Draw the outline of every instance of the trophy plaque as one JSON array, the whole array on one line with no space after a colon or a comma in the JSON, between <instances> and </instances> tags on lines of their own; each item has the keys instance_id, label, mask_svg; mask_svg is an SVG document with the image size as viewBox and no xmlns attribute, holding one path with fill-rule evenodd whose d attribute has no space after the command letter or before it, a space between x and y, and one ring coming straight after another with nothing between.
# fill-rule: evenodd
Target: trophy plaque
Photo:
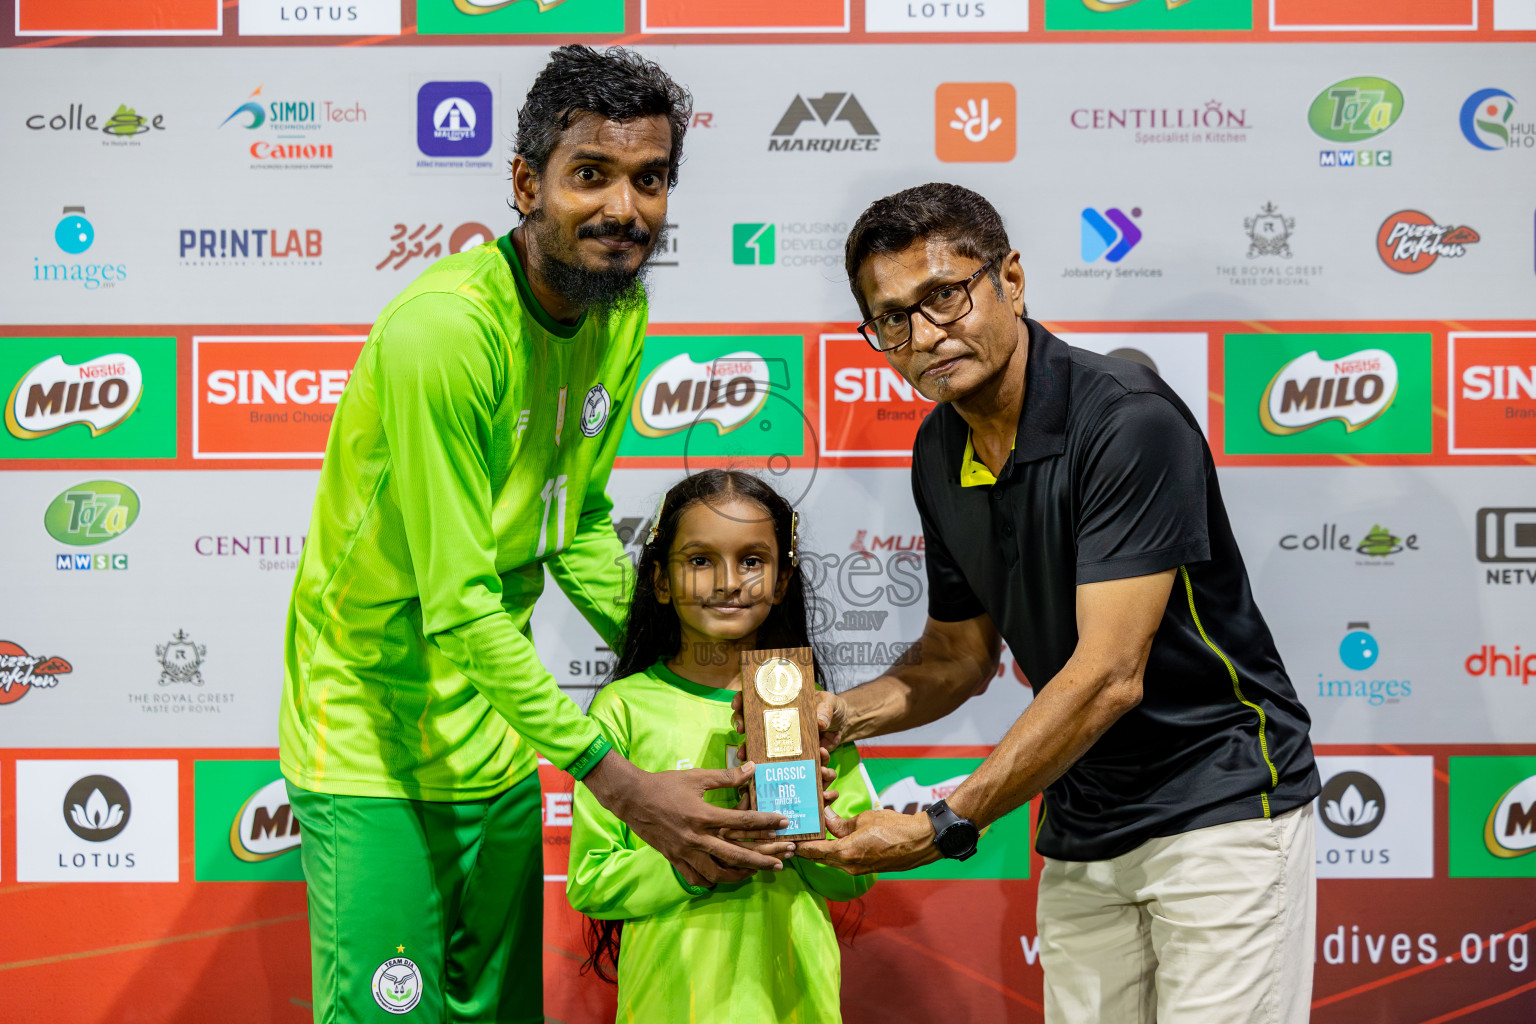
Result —
<instances>
[{"instance_id":1,"label":"trophy plaque","mask_svg":"<svg viewBox=\"0 0 1536 1024\"><path fill-rule=\"evenodd\" d=\"M784 815L791 827L776 833L779 838L790 840L823 839L823 797L819 771L819 733L814 711L815 677L811 648L787 648L742 652L743 710L747 758L755 763L755 774L751 788L754 809Z\"/></svg>"}]
</instances>

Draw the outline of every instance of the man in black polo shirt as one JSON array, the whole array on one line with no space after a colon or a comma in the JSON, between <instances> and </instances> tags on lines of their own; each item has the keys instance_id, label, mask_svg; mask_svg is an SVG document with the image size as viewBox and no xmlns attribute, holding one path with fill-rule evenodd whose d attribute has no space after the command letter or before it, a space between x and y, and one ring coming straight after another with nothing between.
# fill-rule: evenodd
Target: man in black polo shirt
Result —
<instances>
[{"instance_id":1,"label":"man in black polo shirt","mask_svg":"<svg viewBox=\"0 0 1536 1024\"><path fill-rule=\"evenodd\" d=\"M945 801L916 816L881 809L829 823L835 840L800 844L796 854L860 872L899 870L974 852L980 829L1044 792L1037 847L1047 861L1039 883L1038 922L1048 1022L1301 1022L1308 1019L1315 929L1312 800L1319 791L1308 722L1254 599L1223 505L1209 448L1188 408L1157 375L1141 365L1069 347L1025 315L1023 270L992 205L968 189L935 183L874 202L854 226L845 249L850 284L866 319L859 330L936 407L920 428L913 452L913 491L926 538L929 614L918 661L820 703L824 746L911 728L951 712L994 675L1003 639L1035 688L1034 700L983 764Z\"/></svg>"}]
</instances>

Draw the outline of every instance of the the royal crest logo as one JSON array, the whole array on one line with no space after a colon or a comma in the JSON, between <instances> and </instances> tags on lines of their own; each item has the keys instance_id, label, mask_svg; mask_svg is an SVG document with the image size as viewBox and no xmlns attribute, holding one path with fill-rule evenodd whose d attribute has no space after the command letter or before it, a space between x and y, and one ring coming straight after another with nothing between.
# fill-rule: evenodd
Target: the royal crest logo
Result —
<instances>
[{"instance_id":1,"label":"the royal crest logo","mask_svg":"<svg viewBox=\"0 0 1536 1024\"><path fill-rule=\"evenodd\" d=\"M769 391L769 370L764 357L749 351L736 351L705 362L695 362L686 352L676 355L657 366L641 384L638 398L632 407L631 423L638 432L647 437L663 437L686 430L697 423L713 422L721 434L729 433L749 421L762 408Z\"/></svg>"},{"instance_id":2,"label":"the royal crest logo","mask_svg":"<svg viewBox=\"0 0 1536 1024\"><path fill-rule=\"evenodd\" d=\"M64 659L56 656L32 655L14 642L0 640L0 705L13 703L19 700L34 688L51 688L57 685L59 676L72 672L72 665Z\"/></svg>"},{"instance_id":3,"label":"the royal crest logo","mask_svg":"<svg viewBox=\"0 0 1536 1024\"><path fill-rule=\"evenodd\" d=\"M401 956L387 960L378 967L372 979L372 990L376 1003L387 1012L394 1014L404 1014L415 1008L422 998L423 982L417 965L411 959Z\"/></svg>"},{"instance_id":4,"label":"the royal crest logo","mask_svg":"<svg viewBox=\"0 0 1536 1024\"><path fill-rule=\"evenodd\" d=\"M173 684L188 684L202 686L204 681L199 669L206 656L206 646L195 644L184 631L178 630L171 641L166 644L156 646L155 652L162 669L158 682L162 686Z\"/></svg>"},{"instance_id":5,"label":"the royal crest logo","mask_svg":"<svg viewBox=\"0 0 1536 1024\"><path fill-rule=\"evenodd\" d=\"M1484 844L1488 852L1502 859L1521 857L1536 851L1536 774L1524 779L1503 794L1489 813L1484 830Z\"/></svg>"},{"instance_id":6,"label":"the royal crest logo","mask_svg":"<svg viewBox=\"0 0 1536 1024\"><path fill-rule=\"evenodd\" d=\"M1290 259L1292 255L1288 242L1295 225L1295 218L1283 216L1273 202L1268 202L1255 216L1244 219L1244 228L1251 243L1246 256L1251 259L1262 257L1276 257Z\"/></svg>"},{"instance_id":7,"label":"the royal crest logo","mask_svg":"<svg viewBox=\"0 0 1536 1024\"><path fill-rule=\"evenodd\" d=\"M284 779L278 778L258 789L243 805L232 822L229 835L230 850L239 860L251 863L265 861L299 847L301 840L299 821L292 812Z\"/></svg>"},{"instance_id":8,"label":"the royal crest logo","mask_svg":"<svg viewBox=\"0 0 1536 1024\"><path fill-rule=\"evenodd\" d=\"M608 392L601 383L589 389L584 399L580 421L580 428L583 435L589 438L596 437L603 429L607 422L611 405L611 400Z\"/></svg>"},{"instance_id":9,"label":"the royal crest logo","mask_svg":"<svg viewBox=\"0 0 1536 1024\"><path fill-rule=\"evenodd\" d=\"M137 408L143 393L143 376L139 363L128 355L113 352L74 366L56 355L28 369L12 390L6 404L5 417L8 430L16 438L29 440L47 436L75 424L86 424L94 437L103 434L126 421Z\"/></svg>"},{"instance_id":10,"label":"the royal crest logo","mask_svg":"<svg viewBox=\"0 0 1536 1024\"><path fill-rule=\"evenodd\" d=\"M1342 421L1347 432L1359 430L1381 416L1392 404L1397 394L1399 375L1397 364L1391 354L1382 349L1365 349L1337 359L1323 360L1315 349L1287 362L1271 380L1261 396L1259 415L1265 431L1275 435L1295 434L1331 420Z\"/></svg>"},{"instance_id":11,"label":"the royal crest logo","mask_svg":"<svg viewBox=\"0 0 1536 1024\"><path fill-rule=\"evenodd\" d=\"M1467 255L1467 246L1480 241L1480 234L1471 227L1436 223L1435 219L1418 210L1402 210L1391 215L1383 223L1378 232L1377 242L1379 255L1386 265L1398 273L1413 274L1426 270L1442 257L1452 259Z\"/></svg>"}]
</instances>

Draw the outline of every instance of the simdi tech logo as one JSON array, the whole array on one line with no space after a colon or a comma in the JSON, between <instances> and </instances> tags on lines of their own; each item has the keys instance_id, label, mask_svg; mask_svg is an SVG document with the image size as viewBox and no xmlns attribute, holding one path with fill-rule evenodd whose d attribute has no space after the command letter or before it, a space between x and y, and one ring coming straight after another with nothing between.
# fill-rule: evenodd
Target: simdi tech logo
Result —
<instances>
[{"instance_id":1,"label":"simdi tech logo","mask_svg":"<svg viewBox=\"0 0 1536 1024\"><path fill-rule=\"evenodd\" d=\"M1253 5L1245 0L1045 0L1045 26L1047 30L1088 31L1106 31L1129 30L1137 31L1248 30L1252 28Z\"/></svg>"},{"instance_id":2,"label":"simdi tech logo","mask_svg":"<svg viewBox=\"0 0 1536 1024\"><path fill-rule=\"evenodd\" d=\"M803 338L799 336L705 336L647 337L639 383L618 452L620 456L706 457L758 456L791 458L803 455L806 424L803 412Z\"/></svg>"},{"instance_id":3,"label":"simdi tech logo","mask_svg":"<svg viewBox=\"0 0 1536 1024\"><path fill-rule=\"evenodd\" d=\"M103 262L93 259L84 261L34 256L32 282L43 284L60 284L82 288L87 291L111 290L126 282L129 276L126 264ZM80 256L92 248L96 240L96 228L86 217L85 206L64 206L62 219L54 226L53 239L57 248L68 256Z\"/></svg>"},{"instance_id":4,"label":"simdi tech logo","mask_svg":"<svg viewBox=\"0 0 1536 1024\"><path fill-rule=\"evenodd\" d=\"M1390 129L1401 116L1404 108L1403 92L1393 83L1383 78L1363 76L1343 80L1327 87L1314 99L1308 110L1308 124L1317 135L1332 142L1351 144L1350 148L1319 150L1319 167L1388 167L1392 165L1392 151L1385 149L1360 149L1357 144L1373 139Z\"/></svg>"},{"instance_id":5,"label":"simdi tech logo","mask_svg":"<svg viewBox=\"0 0 1536 1024\"><path fill-rule=\"evenodd\" d=\"M1370 453L1411 454L1432 451L1430 334L1274 334L1226 335L1224 339L1224 449L1227 454L1260 455Z\"/></svg>"},{"instance_id":6,"label":"simdi tech logo","mask_svg":"<svg viewBox=\"0 0 1536 1024\"><path fill-rule=\"evenodd\" d=\"M194 768L194 795L195 878L199 881L303 881L299 852L302 838L277 761L254 760L250 761L196 761Z\"/></svg>"},{"instance_id":7,"label":"simdi tech logo","mask_svg":"<svg viewBox=\"0 0 1536 1024\"><path fill-rule=\"evenodd\" d=\"M1536 332L1451 332L1448 337L1449 385L1449 453L1461 455L1499 454L1536 455Z\"/></svg>"},{"instance_id":8,"label":"simdi tech logo","mask_svg":"<svg viewBox=\"0 0 1536 1024\"><path fill-rule=\"evenodd\" d=\"M221 130L233 125L245 131L258 133L257 137L240 141L258 168L309 169L331 169L336 145L328 141L315 141L314 134L339 125L357 125L367 122L367 112L360 102L347 103L309 98L271 99L263 96L264 84L259 86L219 124Z\"/></svg>"},{"instance_id":9,"label":"simdi tech logo","mask_svg":"<svg viewBox=\"0 0 1536 1024\"><path fill-rule=\"evenodd\" d=\"M193 406L193 458L198 459L317 459L323 456L334 412L366 339L361 336L194 336L193 341L193 378L197 390Z\"/></svg>"},{"instance_id":10,"label":"simdi tech logo","mask_svg":"<svg viewBox=\"0 0 1536 1024\"><path fill-rule=\"evenodd\" d=\"M0 434L0 458L173 458L176 454L176 342L174 338L12 338L0 350L0 388L10 381L4 416L6 431Z\"/></svg>"},{"instance_id":11,"label":"simdi tech logo","mask_svg":"<svg viewBox=\"0 0 1536 1024\"><path fill-rule=\"evenodd\" d=\"M587 33L620 34L625 31L625 0L417 0L417 28L420 34L548 34Z\"/></svg>"},{"instance_id":12,"label":"simdi tech logo","mask_svg":"<svg viewBox=\"0 0 1536 1024\"><path fill-rule=\"evenodd\" d=\"M1454 878L1481 877L1536 877L1536 806L1536 756L1507 756L1499 757L1449 757L1449 876Z\"/></svg>"},{"instance_id":13,"label":"simdi tech logo","mask_svg":"<svg viewBox=\"0 0 1536 1024\"><path fill-rule=\"evenodd\" d=\"M51 689L58 685L60 676L72 673L72 665L66 659L53 655L30 654L21 646L9 640L0 640L0 706L15 703L34 689Z\"/></svg>"},{"instance_id":14,"label":"simdi tech logo","mask_svg":"<svg viewBox=\"0 0 1536 1024\"><path fill-rule=\"evenodd\" d=\"M1016 91L1012 83L944 83L937 87L935 98L935 149L938 159L945 162L1010 162L1016 154Z\"/></svg>"}]
</instances>

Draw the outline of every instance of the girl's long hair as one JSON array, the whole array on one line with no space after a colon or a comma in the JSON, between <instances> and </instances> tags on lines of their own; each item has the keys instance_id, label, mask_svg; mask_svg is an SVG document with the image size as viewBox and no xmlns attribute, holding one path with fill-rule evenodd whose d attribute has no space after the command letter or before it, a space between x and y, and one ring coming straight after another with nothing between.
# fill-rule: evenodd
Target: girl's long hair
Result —
<instances>
[{"instance_id":1,"label":"girl's long hair","mask_svg":"<svg viewBox=\"0 0 1536 1024\"><path fill-rule=\"evenodd\" d=\"M686 477L668 491L659 510L659 518L639 553L635 585L620 651L604 683L636 674L678 654L682 645L680 622L674 608L658 601L655 582L658 575L666 579L669 557L682 514L696 504L703 503L719 508L730 497L740 497L764 510L772 524L779 554L778 575L789 579L783 599L771 609L756 635L757 648L814 647L808 625L808 590L803 573L795 571L797 537L794 508L770 486L754 475L737 470L709 469ZM590 971L606 982L615 983L622 921L588 919L584 943L588 957L580 971ZM826 685L822 657L815 658L817 682ZM724 657L724 645L716 652L699 652L700 657Z\"/></svg>"}]
</instances>

